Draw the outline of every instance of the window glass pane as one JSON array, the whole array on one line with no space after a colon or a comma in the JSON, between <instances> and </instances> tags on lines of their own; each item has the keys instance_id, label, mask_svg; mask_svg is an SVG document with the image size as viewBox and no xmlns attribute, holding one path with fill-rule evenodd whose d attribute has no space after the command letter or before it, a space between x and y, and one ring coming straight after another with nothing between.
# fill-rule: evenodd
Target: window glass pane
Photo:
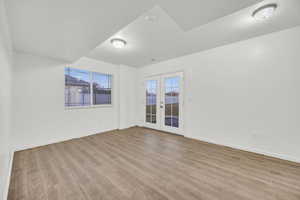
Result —
<instances>
[{"instance_id":1,"label":"window glass pane","mask_svg":"<svg viewBox=\"0 0 300 200\"><path fill-rule=\"evenodd\" d=\"M152 105L151 110L151 114L156 115L156 105Z\"/></svg>"},{"instance_id":2,"label":"window glass pane","mask_svg":"<svg viewBox=\"0 0 300 200\"><path fill-rule=\"evenodd\" d=\"M175 127L179 127L179 88L180 78L178 77L171 77L165 79L165 125L168 126Z\"/></svg>"},{"instance_id":3,"label":"window glass pane","mask_svg":"<svg viewBox=\"0 0 300 200\"><path fill-rule=\"evenodd\" d=\"M107 74L104 74L93 72L93 104L96 105L107 104L111 104L111 86L112 76Z\"/></svg>"},{"instance_id":4,"label":"window glass pane","mask_svg":"<svg viewBox=\"0 0 300 200\"><path fill-rule=\"evenodd\" d=\"M152 115L152 121L151 122L155 124L156 122L156 115Z\"/></svg>"},{"instance_id":5,"label":"window glass pane","mask_svg":"<svg viewBox=\"0 0 300 200\"><path fill-rule=\"evenodd\" d=\"M172 126L172 120L171 116L165 116L165 125L168 126Z\"/></svg>"},{"instance_id":6,"label":"window glass pane","mask_svg":"<svg viewBox=\"0 0 300 200\"><path fill-rule=\"evenodd\" d=\"M146 92L146 107L147 113L150 113L151 112L150 108L151 102L150 93L148 89Z\"/></svg>"},{"instance_id":7,"label":"window glass pane","mask_svg":"<svg viewBox=\"0 0 300 200\"><path fill-rule=\"evenodd\" d=\"M151 115L150 114L146 114L146 122L152 123L151 122Z\"/></svg>"},{"instance_id":8,"label":"window glass pane","mask_svg":"<svg viewBox=\"0 0 300 200\"><path fill-rule=\"evenodd\" d=\"M90 74L88 71L70 68L65 68L65 106L85 106L90 105Z\"/></svg>"},{"instance_id":9,"label":"window glass pane","mask_svg":"<svg viewBox=\"0 0 300 200\"><path fill-rule=\"evenodd\" d=\"M146 122L153 123L155 124L156 122L156 116L157 96L157 81L155 80L148 80L146 83Z\"/></svg>"}]
</instances>

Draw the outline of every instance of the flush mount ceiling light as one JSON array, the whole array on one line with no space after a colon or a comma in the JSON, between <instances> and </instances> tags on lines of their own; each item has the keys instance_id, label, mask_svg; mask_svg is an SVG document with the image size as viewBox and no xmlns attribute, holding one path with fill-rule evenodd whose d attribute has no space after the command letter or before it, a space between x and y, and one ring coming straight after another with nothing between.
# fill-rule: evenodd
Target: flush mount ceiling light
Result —
<instances>
[{"instance_id":1,"label":"flush mount ceiling light","mask_svg":"<svg viewBox=\"0 0 300 200\"><path fill-rule=\"evenodd\" d=\"M117 38L113 38L115 39L111 39L111 44L116 48L120 49L125 47L127 43L125 40Z\"/></svg>"},{"instance_id":2,"label":"flush mount ceiling light","mask_svg":"<svg viewBox=\"0 0 300 200\"><path fill-rule=\"evenodd\" d=\"M268 4L266 5L261 7L255 10L252 15L255 19L260 20L264 20L270 18L274 13L277 7L277 4Z\"/></svg>"}]
</instances>

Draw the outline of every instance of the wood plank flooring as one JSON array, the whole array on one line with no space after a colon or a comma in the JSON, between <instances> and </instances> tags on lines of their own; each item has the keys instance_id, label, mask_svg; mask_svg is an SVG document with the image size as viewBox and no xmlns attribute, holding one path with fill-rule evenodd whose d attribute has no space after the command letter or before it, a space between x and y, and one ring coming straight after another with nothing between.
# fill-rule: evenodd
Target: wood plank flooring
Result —
<instances>
[{"instance_id":1,"label":"wood plank flooring","mask_svg":"<svg viewBox=\"0 0 300 200\"><path fill-rule=\"evenodd\" d=\"M131 128L125 130L113 131L36 148L15 153L14 161L8 200L151 200L253 200L300 200L300 164L281 160L247 152L185 138L183 137L143 128Z\"/></svg>"}]
</instances>

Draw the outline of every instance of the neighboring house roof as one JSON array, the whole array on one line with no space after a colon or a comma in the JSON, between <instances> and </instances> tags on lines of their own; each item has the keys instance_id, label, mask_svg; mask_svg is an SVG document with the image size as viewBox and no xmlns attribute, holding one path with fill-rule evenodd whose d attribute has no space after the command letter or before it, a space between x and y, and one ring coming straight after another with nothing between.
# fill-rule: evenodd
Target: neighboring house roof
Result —
<instances>
[{"instance_id":1,"label":"neighboring house roof","mask_svg":"<svg viewBox=\"0 0 300 200\"><path fill-rule=\"evenodd\" d=\"M77 79L78 78L73 77L69 75L65 75L65 81L67 84L68 85L75 86L79 86L83 87L90 86L90 83L86 81ZM105 90L106 88L101 87L101 85L97 83L93 83L94 88L96 88L100 90L101 88L101 90Z\"/></svg>"},{"instance_id":2,"label":"neighboring house roof","mask_svg":"<svg viewBox=\"0 0 300 200\"><path fill-rule=\"evenodd\" d=\"M65 81L68 85L77 86L89 86L90 84L91 83L81 80L78 79L69 75L65 75Z\"/></svg>"}]
</instances>

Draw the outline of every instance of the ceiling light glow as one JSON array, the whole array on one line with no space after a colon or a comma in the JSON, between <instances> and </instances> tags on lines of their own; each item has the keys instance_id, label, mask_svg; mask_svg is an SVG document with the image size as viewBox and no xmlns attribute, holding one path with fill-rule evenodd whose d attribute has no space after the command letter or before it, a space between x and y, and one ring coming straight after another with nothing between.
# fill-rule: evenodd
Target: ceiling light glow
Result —
<instances>
[{"instance_id":1,"label":"ceiling light glow","mask_svg":"<svg viewBox=\"0 0 300 200\"><path fill-rule=\"evenodd\" d=\"M120 49L125 47L127 43L125 40L117 38L115 38L111 40L111 43L115 48Z\"/></svg>"},{"instance_id":2,"label":"ceiling light glow","mask_svg":"<svg viewBox=\"0 0 300 200\"><path fill-rule=\"evenodd\" d=\"M274 13L277 7L277 4L269 4L264 6L263 6L255 10L252 15L255 19L260 20L265 20L271 17Z\"/></svg>"}]
</instances>

